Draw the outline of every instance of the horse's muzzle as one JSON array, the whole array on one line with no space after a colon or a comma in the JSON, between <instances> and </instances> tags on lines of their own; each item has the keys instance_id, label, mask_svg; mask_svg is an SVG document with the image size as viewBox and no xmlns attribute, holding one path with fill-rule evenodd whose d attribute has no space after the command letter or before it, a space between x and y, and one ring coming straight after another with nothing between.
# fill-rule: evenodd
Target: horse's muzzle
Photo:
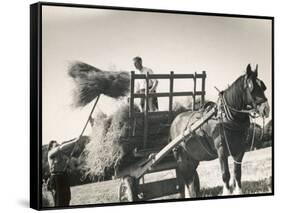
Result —
<instances>
[{"instance_id":1,"label":"horse's muzzle","mask_svg":"<svg viewBox=\"0 0 281 213\"><path fill-rule=\"evenodd\" d=\"M257 106L257 110L259 115L266 118L269 117L270 109L268 102L269 101L266 101L258 105Z\"/></svg>"}]
</instances>

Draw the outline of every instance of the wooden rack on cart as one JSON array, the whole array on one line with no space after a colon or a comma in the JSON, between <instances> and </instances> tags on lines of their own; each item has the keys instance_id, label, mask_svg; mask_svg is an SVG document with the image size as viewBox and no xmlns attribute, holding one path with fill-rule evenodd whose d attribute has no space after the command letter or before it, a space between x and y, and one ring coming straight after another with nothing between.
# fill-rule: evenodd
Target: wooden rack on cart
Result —
<instances>
[{"instance_id":1,"label":"wooden rack on cart","mask_svg":"<svg viewBox=\"0 0 281 213\"><path fill-rule=\"evenodd\" d=\"M173 103L174 97L186 96L192 96L192 110L196 110L196 97L201 96L200 105L203 106L205 101L205 86L206 72L190 74L176 74L172 71L168 74L135 74L134 70L131 73L130 94L129 123L129 136L126 140L130 143L142 144L135 149L133 154L140 159L140 160L115 173L117 178L122 178L119 191L119 198L121 202L135 201L142 200L147 200L182 192L184 185L178 182L177 178L147 183L139 183L146 173L150 173L168 170L176 168L176 163L174 159L170 154L172 149L198 129L210 118L216 113L216 107L207 113L202 119L196 122L182 134L169 143L168 142L170 125L175 117L175 113L173 110ZM149 112L148 101L152 97L169 97L169 105L167 111L163 111ZM149 93L149 79L164 79L169 80L169 92L161 92ZM188 80L185 82L191 84L190 80L193 80L193 90L180 92L174 91L175 79ZM144 94L135 93L135 80L146 80L146 89ZM135 111L135 99L144 98L145 107L144 112L139 112ZM201 88L197 91L197 85L201 82Z\"/></svg>"}]
</instances>

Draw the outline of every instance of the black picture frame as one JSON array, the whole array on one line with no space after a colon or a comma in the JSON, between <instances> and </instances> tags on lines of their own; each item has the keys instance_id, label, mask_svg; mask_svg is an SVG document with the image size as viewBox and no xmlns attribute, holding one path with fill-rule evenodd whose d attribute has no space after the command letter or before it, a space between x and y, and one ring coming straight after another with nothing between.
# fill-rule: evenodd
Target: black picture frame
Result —
<instances>
[{"instance_id":1,"label":"black picture frame","mask_svg":"<svg viewBox=\"0 0 281 213\"><path fill-rule=\"evenodd\" d=\"M103 6L104 5L89 5L62 3L40 2L30 5L30 207L34 209L41 210L89 207L125 205L131 205L151 203L159 203L172 202L187 201L187 199L175 199L148 201L144 201L121 203L91 204L87 205L80 205L60 207L42 207L42 166L41 162L42 156L42 77L42 7L47 6L85 8L103 9L125 11L152 12L156 13L197 15L204 16L228 17L256 19L265 19L271 21L272 37L272 42L271 46L272 50L272 66L271 70L272 80L272 155L272 192L270 193L248 194L236 196L231 195L227 196L204 197L188 199L188 201L192 200L221 199L242 197L265 196L270 196L274 195L274 182L275 184L274 175L274 17L268 16L234 14L214 13L187 11L181 11L157 9L139 8Z\"/></svg>"}]
</instances>

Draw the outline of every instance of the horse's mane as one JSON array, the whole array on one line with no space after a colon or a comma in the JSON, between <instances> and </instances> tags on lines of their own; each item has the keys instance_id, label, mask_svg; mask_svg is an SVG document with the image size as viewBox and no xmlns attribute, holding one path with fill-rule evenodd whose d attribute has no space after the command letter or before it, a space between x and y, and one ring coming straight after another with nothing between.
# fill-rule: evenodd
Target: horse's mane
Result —
<instances>
[{"instance_id":1,"label":"horse's mane","mask_svg":"<svg viewBox=\"0 0 281 213\"><path fill-rule=\"evenodd\" d=\"M242 75L231 84L224 92L225 98L228 104L234 108L239 109L239 110L246 106L246 100L244 86L244 75Z\"/></svg>"}]
</instances>

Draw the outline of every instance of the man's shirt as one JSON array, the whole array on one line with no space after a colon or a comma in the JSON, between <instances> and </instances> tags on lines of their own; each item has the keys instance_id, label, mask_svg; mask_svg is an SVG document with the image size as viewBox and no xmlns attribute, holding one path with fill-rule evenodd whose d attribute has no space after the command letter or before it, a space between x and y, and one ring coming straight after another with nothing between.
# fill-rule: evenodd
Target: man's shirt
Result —
<instances>
[{"instance_id":1,"label":"man's shirt","mask_svg":"<svg viewBox=\"0 0 281 213\"><path fill-rule=\"evenodd\" d=\"M139 79L138 81L137 79L136 86L136 91L145 90L146 88L146 80L144 79ZM146 75L147 73L152 74L153 74L153 73L152 69L145 67L144 66L140 72L138 69L138 74L142 74ZM154 79L149 79L149 88L152 87L153 83L154 83Z\"/></svg>"}]
</instances>

